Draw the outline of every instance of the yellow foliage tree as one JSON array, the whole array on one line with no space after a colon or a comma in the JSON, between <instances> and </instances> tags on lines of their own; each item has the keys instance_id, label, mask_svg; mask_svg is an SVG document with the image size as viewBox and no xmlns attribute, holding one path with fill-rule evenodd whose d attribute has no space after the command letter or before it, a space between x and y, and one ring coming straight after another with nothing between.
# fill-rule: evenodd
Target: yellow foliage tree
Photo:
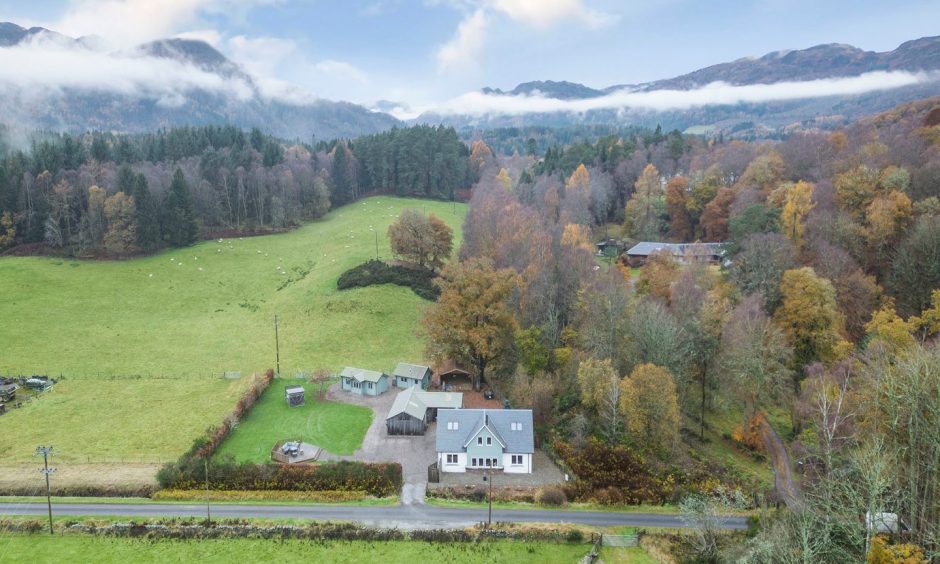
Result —
<instances>
[{"instance_id":1,"label":"yellow foliage tree","mask_svg":"<svg viewBox=\"0 0 940 564\"><path fill-rule=\"evenodd\" d=\"M843 321L836 302L834 287L828 279L818 276L811 267L784 271L780 288L783 299L781 304L774 315L774 321L781 327L794 351L794 361L798 368L817 360L828 363L839 360L852 348L841 336Z\"/></svg>"},{"instance_id":2,"label":"yellow foliage tree","mask_svg":"<svg viewBox=\"0 0 940 564\"><path fill-rule=\"evenodd\" d=\"M584 164L580 164L566 181L565 187L567 191L578 191L582 193L587 193L590 189L590 175Z\"/></svg>"},{"instance_id":3,"label":"yellow foliage tree","mask_svg":"<svg viewBox=\"0 0 940 564\"><path fill-rule=\"evenodd\" d=\"M477 140L472 143L470 158L471 164L476 172L478 174L493 157L491 149L487 146L485 142L481 140Z\"/></svg>"},{"instance_id":4,"label":"yellow foliage tree","mask_svg":"<svg viewBox=\"0 0 940 564\"><path fill-rule=\"evenodd\" d=\"M893 190L885 194L878 194L865 210L865 215L868 239L875 252L879 253L896 242L910 221L913 213L912 202L907 195L897 190Z\"/></svg>"},{"instance_id":5,"label":"yellow foliage tree","mask_svg":"<svg viewBox=\"0 0 940 564\"><path fill-rule=\"evenodd\" d=\"M563 231L560 243L566 246L584 249L592 253L594 252L594 246L591 240L591 235L590 231L586 226L579 224L566 224Z\"/></svg>"},{"instance_id":6,"label":"yellow foliage tree","mask_svg":"<svg viewBox=\"0 0 940 564\"><path fill-rule=\"evenodd\" d=\"M679 265L668 251L658 251L649 256L639 275L636 288L639 293L644 293L659 298L668 303L671 297L671 285L678 278L680 271Z\"/></svg>"},{"instance_id":7,"label":"yellow foliage tree","mask_svg":"<svg viewBox=\"0 0 940 564\"><path fill-rule=\"evenodd\" d=\"M879 535L872 539L870 548L866 558L866 564L927 564L928 561L925 556L924 550L920 547L911 543L889 544L883 536Z\"/></svg>"},{"instance_id":8,"label":"yellow foliage tree","mask_svg":"<svg viewBox=\"0 0 940 564\"><path fill-rule=\"evenodd\" d=\"M667 369L647 363L636 367L628 377L623 379L620 384L620 410L624 417L628 431L636 439L655 449L671 449L677 444L680 420L676 387L673 377Z\"/></svg>"},{"instance_id":9,"label":"yellow foliage tree","mask_svg":"<svg viewBox=\"0 0 940 564\"><path fill-rule=\"evenodd\" d=\"M580 363L577 372L577 378L580 390L581 401L586 407L596 410L600 409L612 394L614 388L619 380L619 376L613 367L610 359L600 360L589 358Z\"/></svg>"},{"instance_id":10,"label":"yellow foliage tree","mask_svg":"<svg viewBox=\"0 0 940 564\"><path fill-rule=\"evenodd\" d=\"M9 211L5 211L0 217L0 248L8 246L12 244L15 238L16 230L12 216Z\"/></svg>"},{"instance_id":11,"label":"yellow foliage tree","mask_svg":"<svg viewBox=\"0 0 940 564\"><path fill-rule=\"evenodd\" d=\"M756 187L766 192L774 188L782 180L785 167L784 162L780 154L775 151L771 151L766 154L758 156L751 161L745 169L738 181L739 186L749 187L750 186Z\"/></svg>"},{"instance_id":12,"label":"yellow foliage tree","mask_svg":"<svg viewBox=\"0 0 940 564\"><path fill-rule=\"evenodd\" d=\"M834 182L837 203L844 209L858 219L862 217L865 210L874 198L880 177L878 171L863 165L860 165L836 176Z\"/></svg>"},{"instance_id":13,"label":"yellow foliage tree","mask_svg":"<svg viewBox=\"0 0 940 564\"><path fill-rule=\"evenodd\" d=\"M873 314L872 319L866 324L865 329L872 338L873 343L879 343L883 346L892 354L896 356L914 347L916 343L913 333L917 328L917 318L912 318L906 322L897 314L892 303L887 303Z\"/></svg>"},{"instance_id":14,"label":"yellow foliage tree","mask_svg":"<svg viewBox=\"0 0 940 564\"><path fill-rule=\"evenodd\" d=\"M794 185L788 190L781 215L781 220L783 232L798 250L802 250L804 242L805 222L806 217L815 205L812 201L814 187L811 183L800 181Z\"/></svg>"},{"instance_id":15,"label":"yellow foliage tree","mask_svg":"<svg viewBox=\"0 0 940 564\"><path fill-rule=\"evenodd\" d=\"M508 192L512 187L512 180L509 175L508 172L505 168L501 168L499 172L496 177L496 179Z\"/></svg>"}]
</instances>

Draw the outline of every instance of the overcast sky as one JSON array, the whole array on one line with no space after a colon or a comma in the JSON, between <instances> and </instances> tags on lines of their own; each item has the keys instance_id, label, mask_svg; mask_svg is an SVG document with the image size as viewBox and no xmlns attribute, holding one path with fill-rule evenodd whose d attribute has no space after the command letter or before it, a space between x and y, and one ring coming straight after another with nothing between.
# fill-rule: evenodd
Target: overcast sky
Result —
<instances>
[{"instance_id":1,"label":"overcast sky","mask_svg":"<svg viewBox=\"0 0 940 564\"><path fill-rule=\"evenodd\" d=\"M0 0L0 19L26 26L39 25L73 36L99 35L113 44L127 46L153 39L180 35L205 39L255 74L301 86L317 96L368 103L381 99L406 102L415 106L440 103L484 86L510 89L520 82L545 79L574 81L597 87L667 78L713 64L784 49L803 48L822 43L848 43L868 50L889 51L906 40L940 33L940 0L622 0L383 0L358 2L322 0L7 0Z\"/></svg>"}]
</instances>

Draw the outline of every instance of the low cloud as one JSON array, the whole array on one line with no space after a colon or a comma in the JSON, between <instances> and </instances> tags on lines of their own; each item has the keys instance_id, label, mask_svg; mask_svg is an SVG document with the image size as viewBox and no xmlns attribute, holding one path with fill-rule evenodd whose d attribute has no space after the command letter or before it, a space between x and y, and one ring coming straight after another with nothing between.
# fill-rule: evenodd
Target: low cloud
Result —
<instances>
[{"instance_id":1,"label":"low cloud","mask_svg":"<svg viewBox=\"0 0 940 564\"><path fill-rule=\"evenodd\" d=\"M444 115L462 115L481 116L489 114L508 115L520 115L536 113L582 113L594 110L641 110L666 111L713 105L731 105L739 103L757 103L845 95L854 95L909 86L940 79L938 74L877 71L854 77L835 78L796 82L736 86L721 82L715 82L694 90L660 90L641 92L624 89L594 98L579 100L564 100L538 95L498 95L470 92L433 107L426 107L421 111Z\"/></svg>"},{"instance_id":2,"label":"low cloud","mask_svg":"<svg viewBox=\"0 0 940 564\"><path fill-rule=\"evenodd\" d=\"M113 52L64 45L46 41L33 41L0 50L0 84L6 89L13 89L34 98L57 94L66 89L109 92L130 95L145 95L165 101L169 104L178 103L182 95L194 89L222 93L242 100L251 98L254 94L252 86L244 80L223 77L175 60L143 55L133 50Z\"/></svg>"}]
</instances>

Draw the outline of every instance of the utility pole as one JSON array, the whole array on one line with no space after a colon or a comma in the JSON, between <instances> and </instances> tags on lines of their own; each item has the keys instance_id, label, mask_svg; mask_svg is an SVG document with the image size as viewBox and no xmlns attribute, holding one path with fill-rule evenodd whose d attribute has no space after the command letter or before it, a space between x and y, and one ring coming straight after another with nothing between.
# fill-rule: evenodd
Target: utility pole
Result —
<instances>
[{"instance_id":1,"label":"utility pole","mask_svg":"<svg viewBox=\"0 0 940 564\"><path fill-rule=\"evenodd\" d=\"M375 245L376 259L378 262L379 258L378 237L378 234L376 230L375 233Z\"/></svg>"},{"instance_id":2,"label":"utility pole","mask_svg":"<svg viewBox=\"0 0 940 564\"><path fill-rule=\"evenodd\" d=\"M491 529L492 515L492 475L490 470L486 470L488 471L484 477L484 481L488 482L488 512L487 529Z\"/></svg>"},{"instance_id":3,"label":"utility pole","mask_svg":"<svg viewBox=\"0 0 940 564\"><path fill-rule=\"evenodd\" d=\"M43 456L44 462L44 467L39 470L45 477L47 495L47 499L49 526L49 531L51 535L54 534L53 529L50 484L49 474L55 472L56 468L50 468L48 465L48 458L54 448L51 446L38 446L34 455Z\"/></svg>"},{"instance_id":4,"label":"utility pole","mask_svg":"<svg viewBox=\"0 0 940 564\"><path fill-rule=\"evenodd\" d=\"M209 489L209 484L208 461L208 456L204 459L205 469L205 483L206 493L207 515L207 524L211 524L210 500Z\"/></svg>"},{"instance_id":5,"label":"utility pole","mask_svg":"<svg viewBox=\"0 0 940 564\"><path fill-rule=\"evenodd\" d=\"M279 345L278 328L278 324L277 315L275 312L274 319L275 336L276 344L276 360L277 372L278 376L280 375L279 354Z\"/></svg>"}]
</instances>

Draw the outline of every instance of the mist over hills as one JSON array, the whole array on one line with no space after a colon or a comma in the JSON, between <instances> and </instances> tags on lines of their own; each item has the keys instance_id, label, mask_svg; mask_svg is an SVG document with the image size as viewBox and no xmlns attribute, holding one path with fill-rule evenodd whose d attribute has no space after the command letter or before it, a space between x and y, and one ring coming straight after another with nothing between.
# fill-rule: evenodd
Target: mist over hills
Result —
<instances>
[{"instance_id":1,"label":"mist over hills","mask_svg":"<svg viewBox=\"0 0 940 564\"><path fill-rule=\"evenodd\" d=\"M488 87L462 100L468 111L462 112L459 103L443 110L433 109L416 118L415 122L443 122L463 128L480 128L527 125L561 126L576 123L586 124L663 125L663 127L762 136L788 129L811 127L830 127L907 102L937 94L940 89L940 37L927 37L905 42L892 51L877 53L842 44L820 45L800 50L776 51L757 58L744 58L699 69L683 75L641 84L618 84L597 89L569 81L527 81L508 91ZM551 106L551 111L539 111L545 100L565 101Z\"/></svg>"},{"instance_id":2,"label":"mist over hills","mask_svg":"<svg viewBox=\"0 0 940 564\"><path fill-rule=\"evenodd\" d=\"M26 29L11 23L0 23L0 112L5 123L25 128L80 132L91 130L142 132L164 127L231 123L245 128L256 127L280 137L307 140L355 136L384 130L400 123L396 118L347 102L320 99L287 85L269 85L251 75L205 41L175 38L153 41L129 50L113 50L96 38L71 38L43 28Z\"/></svg>"}]
</instances>

